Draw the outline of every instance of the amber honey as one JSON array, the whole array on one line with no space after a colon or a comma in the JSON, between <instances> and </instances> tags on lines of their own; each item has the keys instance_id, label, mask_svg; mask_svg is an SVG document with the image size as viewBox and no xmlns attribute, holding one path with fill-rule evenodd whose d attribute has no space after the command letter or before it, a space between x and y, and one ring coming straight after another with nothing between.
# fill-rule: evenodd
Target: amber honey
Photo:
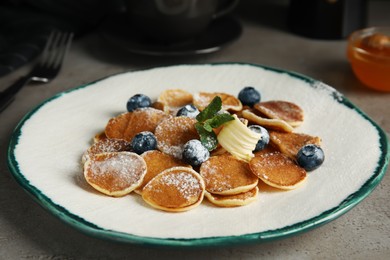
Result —
<instances>
[{"instance_id":1,"label":"amber honey","mask_svg":"<svg viewBox=\"0 0 390 260\"><path fill-rule=\"evenodd\" d=\"M390 91L390 29L381 31L375 28L369 28L353 33L349 40L347 54L353 70L358 79L366 85L371 88L382 91Z\"/></svg>"}]
</instances>

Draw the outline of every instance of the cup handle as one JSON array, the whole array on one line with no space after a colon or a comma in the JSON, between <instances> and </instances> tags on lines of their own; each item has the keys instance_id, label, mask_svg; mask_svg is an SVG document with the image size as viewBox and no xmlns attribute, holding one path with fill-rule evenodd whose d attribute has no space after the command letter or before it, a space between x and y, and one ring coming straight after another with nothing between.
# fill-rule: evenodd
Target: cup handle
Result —
<instances>
[{"instance_id":1,"label":"cup handle","mask_svg":"<svg viewBox=\"0 0 390 260\"><path fill-rule=\"evenodd\" d=\"M219 11L215 13L212 17L212 19L217 19L229 13L234 10L237 5L238 5L239 1L240 0L231 0L229 4L226 5L226 7Z\"/></svg>"}]
</instances>

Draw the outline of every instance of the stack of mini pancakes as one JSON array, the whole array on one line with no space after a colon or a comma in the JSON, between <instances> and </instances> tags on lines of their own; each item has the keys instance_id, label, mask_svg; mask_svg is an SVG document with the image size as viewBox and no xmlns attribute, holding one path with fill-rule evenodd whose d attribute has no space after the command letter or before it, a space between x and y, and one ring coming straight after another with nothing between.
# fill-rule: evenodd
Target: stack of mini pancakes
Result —
<instances>
[{"instance_id":1,"label":"stack of mini pancakes","mask_svg":"<svg viewBox=\"0 0 390 260\"><path fill-rule=\"evenodd\" d=\"M296 188L306 180L307 172L296 164L296 155L300 148L307 144L320 145L321 141L319 137L294 132L295 128L304 122L304 111L296 104L285 101L269 101L257 103L251 108L243 106L235 96L225 93L200 92L193 95L181 89L172 89L163 91L153 106L121 114L109 120L103 132L94 136L93 143L82 156L85 180L95 189L109 196L122 197L134 191L142 196L143 200L152 207L166 211L177 212L193 209L201 203L205 197L214 205L224 207L243 206L255 201L259 193L260 183L269 185L278 189L287 190ZM216 95L222 98L222 109L238 116L244 124L259 124L269 131L271 143L263 150L255 153L251 161L244 161L236 158L219 146L211 153L211 157L199 167L195 169L182 160L183 145L190 140L200 138L195 128L196 119L182 116L176 116L177 110L188 104L194 104L201 112ZM140 155L132 152L130 143L133 137L143 131L153 132L157 139L157 150L148 151ZM217 135L221 129L213 129Z\"/></svg>"}]
</instances>

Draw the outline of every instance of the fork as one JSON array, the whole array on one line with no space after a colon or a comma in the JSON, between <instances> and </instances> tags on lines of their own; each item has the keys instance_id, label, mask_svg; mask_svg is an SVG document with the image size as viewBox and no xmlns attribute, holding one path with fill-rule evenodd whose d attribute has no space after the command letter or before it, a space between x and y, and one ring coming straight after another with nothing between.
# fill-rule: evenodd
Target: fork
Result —
<instances>
[{"instance_id":1,"label":"fork","mask_svg":"<svg viewBox=\"0 0 390 260\"><path fill-rule=\"evenodd\" d=\"M51 32L47 42L43 50L42 54L37 63L27 75L22 77L13 84L0 93L0 113L15 99L15 95L26 85L31 82L47 83L56 77L60 70L64 59L69 48L73 37L73 33L62 32L55 30Z\"/></svg>"}]
</instances>

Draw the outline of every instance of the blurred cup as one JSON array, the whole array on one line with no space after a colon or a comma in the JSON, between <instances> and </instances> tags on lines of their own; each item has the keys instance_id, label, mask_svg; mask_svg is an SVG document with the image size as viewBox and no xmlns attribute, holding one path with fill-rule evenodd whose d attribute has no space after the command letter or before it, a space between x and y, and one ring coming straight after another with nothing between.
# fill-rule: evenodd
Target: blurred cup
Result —
<instances>
[{"instance_id":1,"label":"blurred cup","mask_svg":"<svg viewBox=\"0 0 390 260\"><path fill-rule=\"evenodd\" d=\"M204 32L212 21L229 13L235 8L239 0L160 0L125 0L128 17L136 30L149 40L161 43L175 43L191 39Z\"/></svg>"},{"instance_id":2,"label":"blurred cup","mask_svg":"<svg viewBox=\"0 0 390 260\"><path fill-rule=\"evenodd\" d=\"M324 39L342 39L348 36L349 34L358 29L364 28L367 20L367 0L290 0L289 14L288 19L288 25L292 32L311 38Z\"/></svg>"}]
</instances>

